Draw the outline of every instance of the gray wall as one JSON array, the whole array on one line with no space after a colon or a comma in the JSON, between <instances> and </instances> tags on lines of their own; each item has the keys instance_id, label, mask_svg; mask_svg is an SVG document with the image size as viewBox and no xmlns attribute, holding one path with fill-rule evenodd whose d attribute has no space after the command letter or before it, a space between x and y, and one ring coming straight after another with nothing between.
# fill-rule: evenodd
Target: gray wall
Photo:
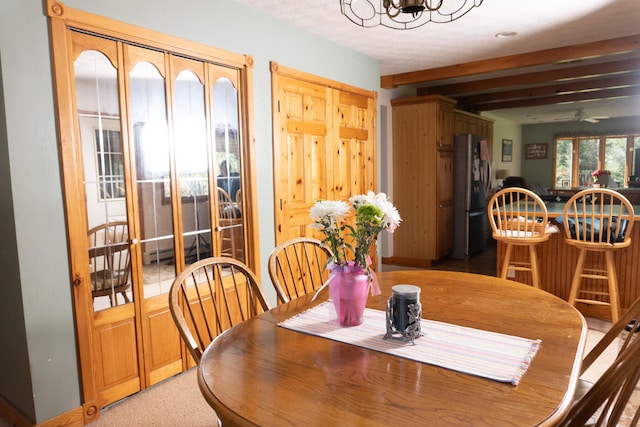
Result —
<instances>
[{"instance_id":1,"label":"gray wall","mask_svg":"<svg viewBox=\"0 0 640 427\"><path fill-rule=\"evenodd\" d=\"M564 122L534 125L523 125L522 130L521 175L526 178L528 184L538 184L547 187L552 187L553 159L553 144L555 136L566 136L576 134L592 135L628 133L635 133L640 132L640 117L630 117L628 118L615 118L603 120L595 124L584 122ZM524 160L524 144L530 143L549 143L548 159Z\"/></svg>"},{"instance_id":2,"label":"gray wall","mask_svg":"<svg viewBox=\"0 0 640 427\"><path fill-rule=\"evenodd\" d=\"M0 340L5 350L0 352L0 396L17 408L35 424L77 407L80 403L80 390L68 265L65 221L57 142L48 29L44 3L36 0L1 0L0 5L0 177L0 219L4 226L0 232L0 265L3 276L0 292ZM258 159L272 159L271 120L271 93L269 61L369 90L379 90L379 63L375 60L331 43L232 1L208 0L184 0L178 3L166 0L115 0L105 1L69 0L64 5L237 53L254 56L254 81L255 125ZM264 160L257 167L260 245L263 283L268 283L266 261L275 241L273 221L273 178L272 161Z\"/></svg>"}]
</instances>

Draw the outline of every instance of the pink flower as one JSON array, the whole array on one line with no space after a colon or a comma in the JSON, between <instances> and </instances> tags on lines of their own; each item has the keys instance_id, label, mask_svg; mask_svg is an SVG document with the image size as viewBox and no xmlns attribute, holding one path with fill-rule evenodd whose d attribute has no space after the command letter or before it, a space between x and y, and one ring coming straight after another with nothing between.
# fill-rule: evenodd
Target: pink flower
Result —
<instances>
[{"instance_id":1,"label":"pink flower","mask_svg":"<svg viewBox=\"0 0 640 427\"><path fill-rule=\"evenodd\" d=\"M603 170L597 169L599 170L594 171L591 175L596 178L601 176L604 175L610 175L611 173L611 172L607 170Z\"/></svg>"}]
</instances>

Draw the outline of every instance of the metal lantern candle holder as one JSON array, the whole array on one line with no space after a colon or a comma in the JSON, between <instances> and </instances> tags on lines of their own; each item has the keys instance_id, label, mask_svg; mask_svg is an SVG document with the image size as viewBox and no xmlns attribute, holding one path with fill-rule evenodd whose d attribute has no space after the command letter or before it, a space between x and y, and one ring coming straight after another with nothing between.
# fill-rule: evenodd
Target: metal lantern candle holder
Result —
<instances>
[{"instance_id":1,"label":"metal lantern candle holder","mask_svg":"<svg viewBox=\"0 0 640 427\"><path fill-rule=\"evenodd\" d=\"M414 344L414 340L422 336L421 327L422 310L420 300L420 288L412 285L397 285L392 287L392 296L387 300L386 317L386 332L384 339L396 336L401 336L405 341L410 341Z\"/></svg>"}]
</instances>

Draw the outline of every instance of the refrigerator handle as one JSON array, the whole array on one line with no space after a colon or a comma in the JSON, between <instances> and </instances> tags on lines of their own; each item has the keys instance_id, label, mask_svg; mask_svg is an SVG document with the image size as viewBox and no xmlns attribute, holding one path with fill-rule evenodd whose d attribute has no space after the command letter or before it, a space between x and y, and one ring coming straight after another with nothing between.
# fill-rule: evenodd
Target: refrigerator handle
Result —
<instances>
[{"instance_id":1,"label":"refrigerator handle","mask_svg":"<svg viewBox=\"0 0 640 427\"><path fill-rule=\"evenodd\" d=\"M492 184L491 186L492 178L492 167L491 162L489 159L487 162L487 166L488 174L485 191L485 194L489 194L490 189L491 191Z\"/></svg>"}]
</instances>

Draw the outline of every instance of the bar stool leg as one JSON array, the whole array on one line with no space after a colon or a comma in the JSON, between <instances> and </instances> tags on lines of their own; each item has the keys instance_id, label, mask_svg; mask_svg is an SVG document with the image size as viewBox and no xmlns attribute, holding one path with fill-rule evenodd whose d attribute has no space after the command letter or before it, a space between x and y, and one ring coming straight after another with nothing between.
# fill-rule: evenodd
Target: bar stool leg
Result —
<instances>
[{"instance_id":1,"label":"bar stool leg","mask_svg":"<svg viewBox=\"0 0 640 427\"><path fill-rule=\"evenodd\" d=\"M586 250L580 248L580 251L572 282L568 303L575 307L575 301L577 297L578 292L585 261L586 257Z\"/></svg>"},{"instance_id":2,"label":"bar stool leg","mask_svg":"<svg viewBox=\"0 0 640 427\"><path fill-rule=\"evenodd\" d=\"M539 275L537 255L536 246L534 245L529 245L529 252L531 268L532 283L535 288L540 288L539 281Z\"/></svg>"},{"instance_id":3,"label":"bar stool leg","mask_svg":"<svg viewBox=\"0 0 640 427\"><path fill-rule=\"evenodd\" d=\"M510 264L512 249L513 246L510 244L506 244L505 256L504 256L502 268L501 276L502 280L507 278L509 264Z\"/></svg>"},{"instance_id":4,"label":"bar stool leg","mask_svg":"<svg viewBox=\"0 0 640 427\"><path fill-rule=\"evenodd\" d=\"M619 317L619 312L620 308L618 291L617 276L614 262L613 251L605 251L608 280L610 302L611 306L612 322L616 323Z\"/></svg>"}]
</instances>

